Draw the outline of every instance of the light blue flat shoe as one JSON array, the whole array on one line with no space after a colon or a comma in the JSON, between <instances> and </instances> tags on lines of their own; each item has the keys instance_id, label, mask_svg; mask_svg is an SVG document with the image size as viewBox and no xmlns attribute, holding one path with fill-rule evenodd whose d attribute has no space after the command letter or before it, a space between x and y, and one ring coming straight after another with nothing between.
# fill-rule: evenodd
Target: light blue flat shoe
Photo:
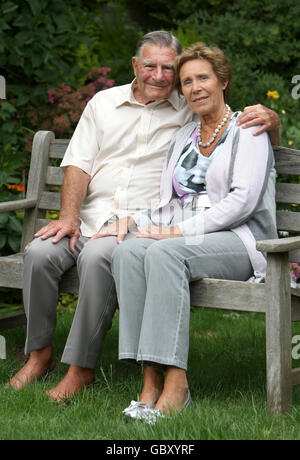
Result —
<instances>
[{"instance_id":1,"label":"light blue flat shoe","mask_svg":"<svg viewBox=\"0 0 300 460\"><path fill-rule=\"evenodd\" d=\"M187 399L185 403L179 412L180 413L181 413L185 410L192 405L192 400L190 392L190 390L188 390L188 395Z\"/></svg>"},{"instance_id":2,"label":"light blue flat shoe","mask_svg":"<svg viewBox=\"0 0 300 460\"><path fill-rule=\"evenodd\" d=\"M122 412L125 418L125 419L130 420L128 419L135 420L144 420L148 419L148 411L152 411L154 406L149 407L146 403L137 401L131 401L130 405Z\"/></svg>"}]
</instances>

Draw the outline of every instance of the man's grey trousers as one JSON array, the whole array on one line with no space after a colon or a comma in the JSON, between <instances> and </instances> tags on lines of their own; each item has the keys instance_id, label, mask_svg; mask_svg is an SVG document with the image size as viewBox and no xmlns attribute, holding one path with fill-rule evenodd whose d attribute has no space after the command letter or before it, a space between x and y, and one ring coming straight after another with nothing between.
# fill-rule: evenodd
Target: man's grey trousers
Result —
<instances>
[{"instance_id":1,"label":"man's grey trousers","mask_svg":"<svg viewBox=\"0 0 300 460\"><path fill-rule=\"evenodd\" d=\"M82 367L95 368L101 349L102 343L107 331L111 326L112 318L117 305L114 282L111 272L111 258L113 250L117 247L116 237L110 236L93 240L86 244L88 238L82 237L78 240L74 254L69 249L69 238L65 238L54 244L51 238L45 240L35 239L25 248L24 262L23 295L24 306L27 318L27 335L24 353L28 354L32 351L51 345L56 324L56 314L58 298L58 289L59 281L63 273L77 263L80 285L78 303L71 328L62 358L62 362ZM125 238L130 238L134 234L128 234Z\"/></svg>"},{"instance_id":2,"label":"man's grey trousers","mask_svg":"<svg viewBox=\"0 0 300 460\"><path fill-rule=\"evenodd\" d=\"M175 366L186 370L188 361L189 339L190 304L189 282L206 277L213 278L235 280L248 280L252 274L252 267L245 247L239 237L229 231L206 234L201 244L187 244L187 240L183 237L166 239L157 241L149 238L133 239L124 242L115 249L112 260L112 271L115 279L119 303L120 314L119 333L119 359L132 360L150 365Z\"/></svg>"}]
</instances>

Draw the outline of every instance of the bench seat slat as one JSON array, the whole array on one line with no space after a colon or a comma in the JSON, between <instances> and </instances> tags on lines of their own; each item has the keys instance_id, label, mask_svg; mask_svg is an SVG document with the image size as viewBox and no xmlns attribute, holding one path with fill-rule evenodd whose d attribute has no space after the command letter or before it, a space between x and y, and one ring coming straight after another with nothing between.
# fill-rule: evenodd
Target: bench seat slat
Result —
<instances>
[{"instance_id":1,"label":"bench seat slat","mask_svg":"<svg viewBox=\"0 0 300 460\"><path fill-rule=\"evenodd\" d=\"M191 304L195 306L199 306L215 308L218 306L218 308L243 311L265 312L265 284L248 283L236 281L219 280L211 279L203 279L199 282L195 282L190 284L191 292Z\"/></svg>"}]
</instances>

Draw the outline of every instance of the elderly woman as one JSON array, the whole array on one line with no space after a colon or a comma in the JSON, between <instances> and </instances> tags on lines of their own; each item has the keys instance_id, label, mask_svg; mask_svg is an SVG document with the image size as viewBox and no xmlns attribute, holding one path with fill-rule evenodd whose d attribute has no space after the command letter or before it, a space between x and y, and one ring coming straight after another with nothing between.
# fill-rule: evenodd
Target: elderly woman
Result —
<instances>
[{"instance_id":1,"label":"elderly woman","mask_svg":"<svg viewBox=\"0 0 300 460\"><path fill-rule=\"evenodd\" d=\"M144 385L138 402L133 401L124 412L126 417L144 419L152 423L157 417L180 411L188 406L191 401L186 374L188 360L190 304L189 282L203 278L213 278L235 280L248 280L255 270L264 273L266 269L266 258L256 250L256 240L277 237L275 223L275 176L273 154L267 133L253 136L253 128L243 130L237 126L238 111L234 113L227 104L231 79L230 65L220 49L197 43L185 49L176 62L176 70L181 90L191 108L199 118L199 122L193 122L180 129L171 143L162 176L160 202L154 210L136 215L134 219L139 231L134 238L120 244L113 254L112 267L117 289L120 310L119 341L119 359L143 364Z\"/></svg>"}]
</instances>

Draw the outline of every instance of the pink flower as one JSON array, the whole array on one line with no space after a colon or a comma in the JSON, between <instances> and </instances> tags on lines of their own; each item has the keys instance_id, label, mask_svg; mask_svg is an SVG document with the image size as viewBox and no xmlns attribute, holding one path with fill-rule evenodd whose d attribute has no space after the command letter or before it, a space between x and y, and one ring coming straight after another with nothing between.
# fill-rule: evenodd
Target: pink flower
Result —
<instances>
[{"instance_id":1,"label":"pink flower","mask_svg":"<svg viewBox=\"0 0 300 460\"><path fill-rule=\"evenodd\" d=\"M297 281L300 277L300 265L297 263L289 263L290 273L291 271L291 276L293 281L297 282Z\"/></svg>"},{"instance_id":2,"label":"pink flower","mask_svg":"<svg viewBox=\"0 0 300 460\"><path fill-rule=\"evenodd\" d=\"M102 67L98 70L100 70L103 76L106 76L108 72L109 73L111 70L111 68L107 67Z\"/></svg>"},{"instance_id":3,"label":"pink flower","mask_svg":"<svg viewBox=\"0 0 300 460\"><path fill-rule=\"evenodd\" d=\"M52 105L55 101L55 97L54 96L53 89L52 91L51 89L47 91L48 96L48 100Z\"/></svg>"},{"instance_id":4,"label":"pink flower","mask_svg":"<svg viewBox=\"0 0 300 460\"><path fill-rule=\"evenodd\" d=\"M106 86L108 87L112 87L114 85L115 81L112 79L107 79L106 82Z\"/></svg>"}]
</instances>

